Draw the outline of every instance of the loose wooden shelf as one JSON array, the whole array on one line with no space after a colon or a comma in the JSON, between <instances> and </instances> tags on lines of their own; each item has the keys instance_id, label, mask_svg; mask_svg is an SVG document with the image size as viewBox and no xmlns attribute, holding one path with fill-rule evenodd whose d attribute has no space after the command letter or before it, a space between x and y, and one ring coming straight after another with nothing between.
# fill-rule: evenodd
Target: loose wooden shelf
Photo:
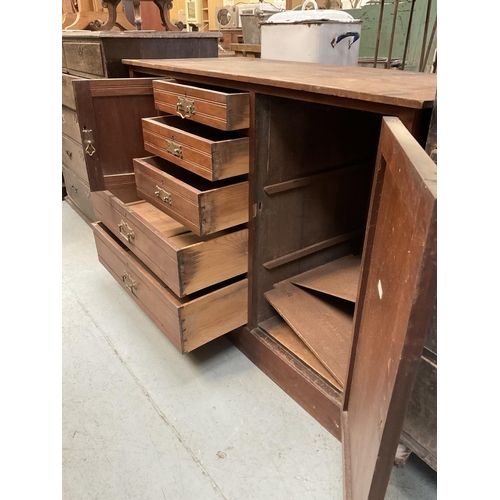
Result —
<instances>
[{"instance_id":1,"label":"loose wooden shelf","mask_svg":"<svg viewBox=\"0 0 500 500\"><path fill-rule=\"evenodd\" d=\"M297 276L290 278L290 282L296 285L330 295L352 302L356 302L357 291L359 282L361 263L361 256L350 255L318 267Z\"/></svg>"},{"instance_id":2,"label":"loose wooden shelf","mask_svg":"<svg viewBox=\"0 0 500 500\"><path fill-rule=\"evenodd\" d=\"M359 256L349 255L275 284L274 289L264 294L266 298L292 329L287 338L291 342L290 337L294 335L301 339L304 345L328 371L335 382L335 386L340 390L344 388L349 355L349 350L352 340L353 315L360 274L361 260ZM258 326L266 325L265 321Z\"/></svg>"},{"instance_id":3,"label":"loose wooden shelf","mask_svg":"<svg viewBox=\"0 0 500 500\"><path fill-rule=\"evenodd\" d=\"M259 324L259 327L269 335L305 365L311 369L328 383L332 385L340 391L343 389L338 382L329 372L304 343L280 316L275 316Z\"/></svg>"},{"instance_id":4,"label":"loose wooden shelf","mask_svg":"<svg viewBox=\"0 0 500 500\"><path fill-rule=\"evenodd\" d=\"M354 308L352 303L326 295L308 292L289 282L283 282L276 285L274 289L264 294L267 299L294 331L309 348L337 382L336 386L343 389L345 385L352 337L353 317Z\"/></svg>"}]
</instances>

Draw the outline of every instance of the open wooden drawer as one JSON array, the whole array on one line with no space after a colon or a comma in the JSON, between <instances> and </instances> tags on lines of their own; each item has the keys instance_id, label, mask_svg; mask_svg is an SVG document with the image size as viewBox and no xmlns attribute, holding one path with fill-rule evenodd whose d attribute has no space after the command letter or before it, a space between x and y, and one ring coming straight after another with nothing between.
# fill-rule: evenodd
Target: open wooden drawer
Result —
<instances>
[{"instance_id":1,"label":"open wooden drawer","mask_svg":"<svg viewBox=\"0 0 500 500\"><path fill-rule=\"evenodd\" d=\"M133 160L137 186L137 191L139 196L175 219L200 236L207 235L248 222L248 198L249 194L248 181L235 178L223 181L211 182L191 173L180 167L159 157L147 157Z\"/></svg>"},{"instance_id":2,"label":"open wooden drawer","mask_svg":"<svg viewBox=\"0 0 500 500\"><path fill-rule=\"evenodd\" d=\"M170 290L129 250L110 233L102 223L93 223L96 246L99 260L110 273L121 285L181 353L187 353L200 346L245 324L247 319L248 279L236 279L187 298L179 298Z\"/></svg>"},{"instance_id":3,"label":"open wooden drawer","mask_svg":"<svg viewBox=\"0 0 500 500\"><path fill-rule=\"evenodd\" d=\"M192 84L187 84L170 80L154 80L153 87L156 109L222 130L241 130L249 127L249 93L230 89Z\"/></svg>"},{"instance_id":4,"label":"open wooden drawer","mask_svg":"<svg viewBox=\"0 0 500 500\"><path fill-rule=\"evenodd\" d=\"M249 138L236 132L226 132L203 125L185 120L177 116L163 116L142 119L145 148L149 152L162 157L210 181L214 181L249 173Z\"/></svg>"},{"instance_id":5,"label":"open wooden drawer","mask_svg":"<svg viewBox=\"0 0 500 500\"><path fill-rule=\"evenodd\" d=\"M201 238L149 203L143 200L126 203L108 191L100 191L92 193L96 217L178 296L182 297L247 272L248 268L248 228L233 231L226 231L210 237Z\"/></svg>"}]
</instances>

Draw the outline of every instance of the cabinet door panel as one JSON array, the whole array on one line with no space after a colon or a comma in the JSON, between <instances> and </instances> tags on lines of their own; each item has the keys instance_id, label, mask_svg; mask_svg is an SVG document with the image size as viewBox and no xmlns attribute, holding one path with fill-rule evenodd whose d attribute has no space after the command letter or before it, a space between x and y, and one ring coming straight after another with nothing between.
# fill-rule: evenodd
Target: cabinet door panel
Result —
<instances>
[{"instance_id":1,"label":"cabinet door panel","mask_svg":"<svg viewBox=\"0 0 500 500\"><path fill-rule=\"evenodd\" d=\"M73 85L83 147L90 188L92 192L106 190L104 176L129 173L133 172L133 158L147 156L148 154L144 147L141 118L157 116L157 111L154 106L152 78L115 78L111 79L91 79L74 81Z\"/></svg>"},{"instance_id":2,"label":"cabinet door panel","mask_svg":"<svg viewBox=\"0 0 500 500\"><path fill-rule=\"evenodd\" d=\"M360 500L378 500L384 498L404 420L405 412L418 367L427 330L436 298L436 247L437 223L436 166L403 125L398 118L385 117L383 121L365 241L360 286L356 307L353 342L343 408L342 424L345 498Z\"/></svg>"}]
</instances>

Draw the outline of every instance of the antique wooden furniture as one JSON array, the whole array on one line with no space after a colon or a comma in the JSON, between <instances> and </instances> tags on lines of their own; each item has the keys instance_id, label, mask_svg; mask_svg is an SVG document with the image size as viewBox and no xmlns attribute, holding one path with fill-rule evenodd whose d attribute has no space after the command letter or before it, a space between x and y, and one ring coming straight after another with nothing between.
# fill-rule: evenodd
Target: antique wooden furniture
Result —
<instances>
[{"instance_id":1,"label":"antique wooden furniture","mask_svg":"<svg viewBox=\"0 0 500 500\"><path fill-rule=\"evenodd\" d=\"M70 74L87 78L107 78L128 77L128 70L120 61L126 57L134 58L161 59L217 57L218 49L217 43L220 33L182 32L151 32L139 31L117 32L64 31L63 35L63 65Z\"/></svg>"},{"instance_id":2,"label":"antique wooden furniture","mask_svg":"<svg viewBox=\"0 0 500 500\"><path fill-rule=\"evenodd\" d=\"M85 159L96 154L91 133L87 132L82 139L73 92L72 81L79 78L115 78L128 76L128 70L120 60L125 57L171 58L208 57L217 57L219 33L183 33L161 32L117 32L63 31L62 37L62 168L67 200L85 218L91 221L95 220Z\"/></svg>"},{"instance_id":3,"label":"antique wooden furniture","mask_svg":"<svg viewBox=\"0 0 500 500\"><path fill-rule=\"evenodd\" d=\"M188 127L191 144L207 144L204 125L228 134L226 115L230 96L248 95L248 129L237 130L249 139L249 173L223 180L231 187L248 182L248 192L239 195L247 204L248 221L237 219L229 229L203 231L194 218L184 230L199 242L243 231L248 239L240 240L248 255L248 271L235 270L232 279L212 277L216 292L230 286L247 287L247 304L239 306L245 317L241 326L228 334L235 345L306 410L343 443L346 499L383 498L398 443L401 439L405 415L436 298L436 167L423 150L436 88L436 75L415 74L356 67L337 67L242 58L182 61L125 59L131 77L112 87L104 80L74 82L79 116L86 117L82 135L92 129L98 155L86 159L92 196L122 210L123 219L108 220L105 209L98 209L102 223L95 226L100 258L129 293L183 353L228 330L231 321L212 315L212 307L196 308L185 320L217 329L208 335L194 333L191 346L183 336L183 327L167 326L158 316L157 301L165 298L168 279L157 275L161 256L150 234L149 251L144 257L134 246L143 230L134 226L136 206L155 211L147 222L166 217L187 226L187 217L172 206L179 192L169 188L177 183L187 190L201 171L198 182L213 183L211 169L182 163L186 144L171 143L166 128ZM160 103L168 101L164 93L176 95L177 105L166 112L180 116L161 118ZM213 308L237 314L231 290ZM140 162L155 168L149 188L143 181ZM113 135L101 122L101 115L115 116ZM152 123L166 127L151 138ZM147 291L144 269L156 291ZM113 155L105 151L113 136L115 145ZM233 212L220 207L214 219ZM203 268L197 259L191 261L195 272ZM121 260L113 268L107 253ZM185 297L206 297L205 289ZM168 182L161 183L161 174L168 175ZM189 207L196 206L196 198L190 198ZM222 259L221 268L234 257ZM160 156L144 158L148 151ZM176 304L175 321L181 317ZM180 269L189 270L188 261ZM210 157L209 147L202 156Z\"/></svg>"},{"instance_id":4,"label":"antique wooden furniture","mask_svg":"<svg viewBox=\"0 0 500 500\"><path fill-rule=\"evenodd\" d=\"M102 0L63 0L62 5L63 15L62 30L107 30L136 30L135 26L128 21L125 14L123 4L119 5L120 0L113 0L106 2L102 2Z\"/></svg>"}]
</instances>

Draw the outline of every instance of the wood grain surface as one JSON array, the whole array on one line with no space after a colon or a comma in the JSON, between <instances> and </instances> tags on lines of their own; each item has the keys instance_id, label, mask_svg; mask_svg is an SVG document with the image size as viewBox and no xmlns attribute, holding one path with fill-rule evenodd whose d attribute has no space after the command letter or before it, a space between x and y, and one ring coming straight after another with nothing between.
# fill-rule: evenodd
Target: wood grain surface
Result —
<instances>
[{"instance_id":1,"label":"wood grain surface","mask_svg":"<svg viewBox=\"0 0 500 500\"><path fill-rule=\"evenodd\" d=\"M291 283L314 290L344 299L352 302L356 301L360 272L361 256L350 255L334 261L294 277L290 279Z\"/></svg>"},{"instance_id":2,"label":"wood grain surface","mask_svg":"<svg viewBox=\"0 0 500 500\"><path fill-rule=\"evenodd\" d=\"M272 290L264 294L266 298L336 380L338 385L343 388L345 384L352 333L352 316L353 310L350 303L324 295L308 292L288 282L281 282Z\"/></svg>"},{"instance_id":3,"label":"wood grain surface","mask_svg":"<svg viewBox=\"0 0 500 500\"><path fill-rule=\"evenodd\" d=\"M436 74L428 74L404 71L388 71L384 69L327 65L311 63L300 63L250 58L223 58L161 60L147 59L122 59L123 63L132 67L167 72L202 76L273 87L279 87L352 99L375 102L417 109L432 107L436 91Z\"/></svg>"},{"instance_id":4,"label":"wood grain surface","mask_svg":"<svg viewBox=\"0 0 500 500\"><path fill-rule=\"evenodd\" d=\"M342 390L338 381L334 378L294 331L288 325L280 316L275 316L259 324L259 327L267 333L290 352L325 380L340 391Z\"/></svg>"},{"instance_id":5,"label":"wood grain surface","mask_svg":"<svg viewBox=\"0 0 500 500\"><path fill-rule=\"evenodd\" d=\"M359 295L356 307L353 343L347 386L344 395L345 425L344 434L345 483L350 494L345 497L359 500L376 500L384 498L404 420L405 412L420 361L425 337L435 303L436 293L437 225L436 166L400 121L392 116L383 119L379 151L364 247Z\"/></svg>"}]
</instances>

